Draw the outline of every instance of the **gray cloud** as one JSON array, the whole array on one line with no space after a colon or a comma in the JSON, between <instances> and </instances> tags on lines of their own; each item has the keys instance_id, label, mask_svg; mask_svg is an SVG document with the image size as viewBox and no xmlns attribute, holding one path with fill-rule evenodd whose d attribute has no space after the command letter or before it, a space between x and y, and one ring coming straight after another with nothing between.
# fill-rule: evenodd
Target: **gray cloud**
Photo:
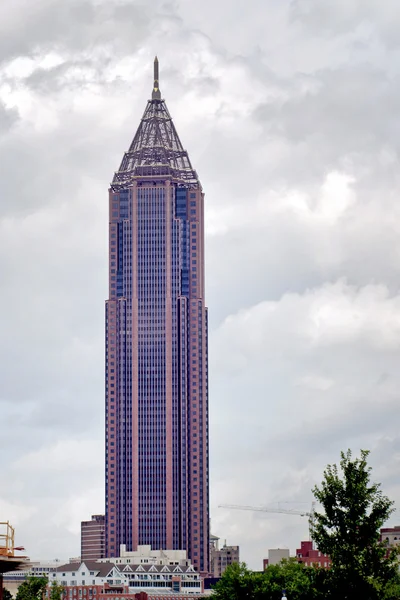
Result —
<instances>
[{"instance_id":1,"label":"gray cloud","mask_svg":"<svg viewBox=\"0 0 400 600\"><path fill-rule=\"evenodd\" d=\"M18 539L33 557L73 556L79 554L79 520L103 509L103 344L107 249L107 187L133 135L151 89L152 59L157 52L161 62L161 86L178 130L205 187L207 207L207 277L210 320L211 501L213 530L229 543L240 543L243 558L258 569L269 547L288 545L293 551L307 534L307 523L295 517L222 511L219 502L262 504L283 501L311 505L311 487L320 480L325 463L337 461L341 448L372 448L371 462L398 504L398 393L400 240L398 205L398 137L399 59L393 34L399 19L389 2L389 19L370 2L340 2L323 5L310 1L266 3L257 0L245 9L239 1L215 3L157 2L148 6L139 2L41 1L34 5L21 0L0 5L0 190L0 310L1 416L7 425L0 440L2 454L0 512L16 524Z\"/></svg>"},{"instance_id":2,"label":"gray cloud","mask_svg":"<svg viewBox=\"0 0 400 600\"><path fill-rule=\"evenodd\" d=\"M53 0L40 0L33 6L26 0L20 0L14 3L7 0L0 10L0 32L1 36L0 56L3 60L25 55L32 55L43 50L92 53L103 46L111 45L113 52L121 53L136 50L149 33L150 11L146 10L144 4L133 2L93 2L89 0L74 0L64 3Z\"/></svg>"},{"instance_id":3,"label":"gray cloud","mask_svg":"<svg viewBox=\"0 0 400 600\"><path fill-rule=\"evenodd\" d=\"M2 102L0 105L0 138L4 136L9 130L18 120L18 112L13 109L7 109Z\"/></svg>"}]
</instances>

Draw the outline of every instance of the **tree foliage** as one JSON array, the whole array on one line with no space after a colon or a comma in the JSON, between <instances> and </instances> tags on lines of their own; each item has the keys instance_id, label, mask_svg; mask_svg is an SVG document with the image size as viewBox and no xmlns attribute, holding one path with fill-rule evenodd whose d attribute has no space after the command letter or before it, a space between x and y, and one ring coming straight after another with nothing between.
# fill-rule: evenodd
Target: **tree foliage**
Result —
<instances>
[{"instance_id":1,"label":"tree foliage","mask_svg":"<svg viewBox=\"0 0 400 600\"><path fill-rule=\"evenodd\" d=\"M371 483L371 468L367 463L369 452L362 449L360 457L353 458L350 450L342 454L339 466L329 464L324 472L321 485L314 488L314 496L324 510L315 513L312 525L313 540L318 550L330 556L332 563L331 568L307 567L293 559L268 566L264 572L251 572L244 563L230 566L214 588L214 600L280 600L285 589L289 600L400 600L399 548L389 549L380 539L380 530L394 510L392 501L381 492L380 484Z\"/></svg>"},{"instance_id":2,"label":"tree foliage","mask_svg":"<svg viewBox=\"0 0 400 600\"><path fill-rule=\"evenodd\" d=\"M214 588L214 600L281 600L283 589L287 594L288 600L316 600L322 597L322 589L323 569L319 569L322 577L318 577L317 569L313 567L306 567L294 559L290 559L277 565L270 565L262 572L251 572L244 563L230 565ZM319 579L320 589L314 586Z\"/></svg>"},{"instance_id":3,"label":"tree foliage","mask_svg":"<svg viewBox=\"0 0 400 600\"><path fill-rule=\"evenodd\" d=\"M53 581L51 585L50 592L50 600L62 600L64 591L64 587L61 585L57 584L57 582Z\"/></svg>"},{"instance_id":4,"label":"tree foliage","mask_svg":"<svg viewBox=\"0 0 400 600\"><path fill-rule=\"evenodd\" d=\"M283 590L285 590L289 600L313 600L319 598L319 594L315 584L317 580L317 568L304 566L303 563L299 563L294 559L284 560L278 565L268 565L263 574L263 598L270 600L281 599Z\"/></svg>"},{"instance_id":5,"label":"tree foliage","mask_svg":"<svg viewBox=\"0 0 400 600\"><path fill-rule=\"evenodd\" d=\"M394 510L392 501L381 492L380 484L370 482L371 468L367 465L368 451L362 449L360 458L353 459L349 449L346 454L341 452L340 469L335 464L327 466L320 486L315 486L313 493L324 512L315 512L312 529L313 540L320 551L329 555L332 561L330 576L330 598L344 600L348 598L361 598L365 600L384 599L388 593L396 593L398 572L397 551L388 552L385 544L380 541L380 529Z\"/></svg>"},{"instance_id":6,"label":"tree foliage","mask_svg":"<svg viewBox=\"0 0 400 600\"><path fill-rule=\"evenodd\" d=\"M7 589L3 587L3 600L13 600L13 597L10 591Z\"/></svg>"},{"instance_id":7,"label":"tree foliage","mask_svg":"<svg viewBox=\"0 0 400 600\"><path fill-rule=\"evenodd\" d=\"M47 577L32 577L28 577L19 587L16 596L16 600L43 600L48 582Z\"/></svg>"}]
</instances>

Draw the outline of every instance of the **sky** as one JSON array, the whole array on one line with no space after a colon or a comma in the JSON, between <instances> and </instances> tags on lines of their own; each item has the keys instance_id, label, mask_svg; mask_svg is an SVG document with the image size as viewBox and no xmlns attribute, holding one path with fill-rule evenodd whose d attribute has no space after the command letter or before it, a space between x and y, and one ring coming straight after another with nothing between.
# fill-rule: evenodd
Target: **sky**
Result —
<instances>
[{"instance_id":1,"label":"sky","mask_svg":"<svg viewBox=\"0 0 400 600\"><path fill-rule=\"evenodd\" d=\"M207 300L210 318L210 445L212 533L240 548L241 558L257 570L271 547L289 548L293 553L308 536L307 519L299 516L221 509L223 503L311 510L313 486L321 482L325 465L339 461L341 450L371 449L372 477L400 508L400 203L400 40L400 14L396 0L353 0L201 0L68 0L2 0L0 7L0 475L0 520L10 520L16 528L16 539L33 559L67 559L80 553L80 521L104 510L104 302L107 297L108 185L132 139L152 89L152 64L155 53L160 59L160 87L182 141L201 180L206 196ZM395 513L388 524L400 523Z\"/></svg>"}]
</instances>

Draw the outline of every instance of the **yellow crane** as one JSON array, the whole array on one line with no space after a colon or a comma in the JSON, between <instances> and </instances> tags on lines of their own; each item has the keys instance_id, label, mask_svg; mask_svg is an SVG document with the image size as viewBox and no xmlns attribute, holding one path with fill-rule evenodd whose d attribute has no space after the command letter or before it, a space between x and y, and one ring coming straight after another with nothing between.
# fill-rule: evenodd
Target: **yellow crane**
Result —
<instances>
[{"instance_id":1,"label":"yellow crane","mask_svg":"<svg viewBox=\"0 0 400 600\"><path fill-rule=\"evenodd\" d=\"M29 558L22 556L15 556L15 550L19 551L24 549L23 547L14 547L15 531L8 521L0 522L0 600L3 600L3 574L10 571L19 570L29 567Z\"/></svg>"}]
</instances>

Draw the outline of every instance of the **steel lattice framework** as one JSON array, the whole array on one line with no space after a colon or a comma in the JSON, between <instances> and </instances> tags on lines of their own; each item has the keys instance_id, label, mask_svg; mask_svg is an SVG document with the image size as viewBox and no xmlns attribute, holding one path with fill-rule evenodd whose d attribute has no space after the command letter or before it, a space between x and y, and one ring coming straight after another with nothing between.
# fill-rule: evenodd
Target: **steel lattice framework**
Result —
<instances>
[{"instance_id":1,"label":"steel lattice framework","mask_svg":"<svg viewBox=\"0 0 400 600\"><path fill-rule=\"evenodd\" d=\"M199 183L196 171L192 167L188 154L182 145L164 100L154 98L149 100L137 131L128 152L125 153L118 171L115 174L111 186L114 191L126 188L131 184L134 178L143 177L147 178L151 177L170 176L192 187L198 187Z\"/></svg>"}]
</instances>

